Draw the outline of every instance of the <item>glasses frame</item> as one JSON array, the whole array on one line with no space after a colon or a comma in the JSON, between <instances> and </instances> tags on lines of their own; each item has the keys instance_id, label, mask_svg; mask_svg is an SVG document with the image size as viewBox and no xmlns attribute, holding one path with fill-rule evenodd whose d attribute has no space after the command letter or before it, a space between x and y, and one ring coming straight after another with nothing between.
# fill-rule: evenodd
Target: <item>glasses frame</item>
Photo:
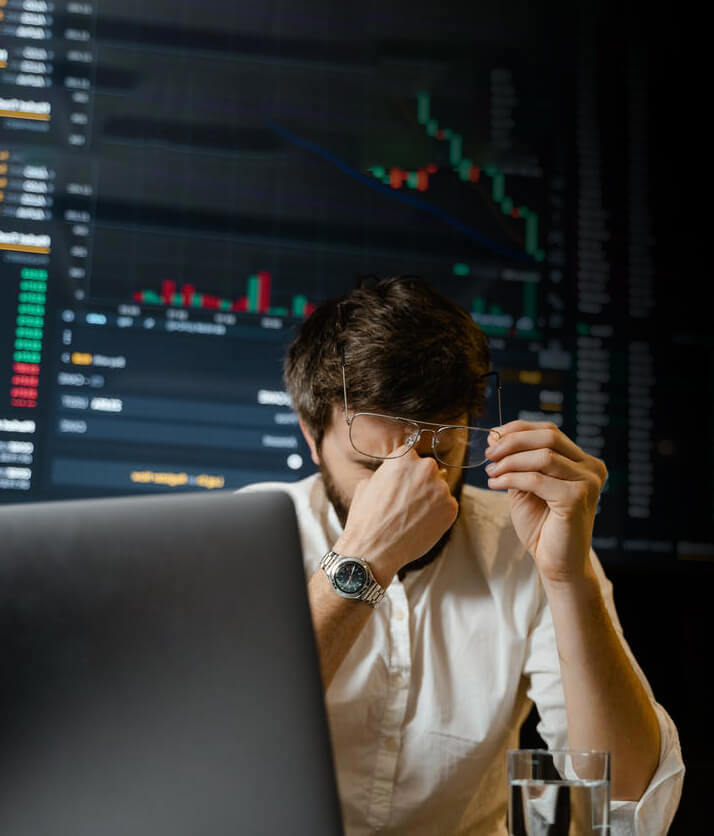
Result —
<instances>
[{"instance_id":1,"label":"glasses frame","mask_svg":"<svg viewBox=\"0 0 714 836\"><path fill-rule=\"evenodd\" d=\"M344 343L339 343L338 348L340 356L343 385L344 409L345 421L349 429L349 436L350 444L356 452L369 458L382 461L399 458L404 455L417 444L424 432L432 432L432 438L431 447L433 456L438 462L446 467L462 469L469 469L482 466L485 461L475 465L456 465L445 462L437 455L436 448L438 434L443 430L451 429L477 430L481 432L494 433L500 438L499 432L491 428L474 427L466 425L442 424L415 420L407 417L387 415L382 413L360 411L349 414L346 381L346 368ZM364 453L357 448L352 440L352 425L355 418L360 415L403 421L417 426L419 430L405 451L398 456L381 457ZM499 419L499 425L503 425L501 399L501 386L499 372L492 371L479 376L479 379L494 377L496 381L496 385Z\"/></svg>"}]
</instances>

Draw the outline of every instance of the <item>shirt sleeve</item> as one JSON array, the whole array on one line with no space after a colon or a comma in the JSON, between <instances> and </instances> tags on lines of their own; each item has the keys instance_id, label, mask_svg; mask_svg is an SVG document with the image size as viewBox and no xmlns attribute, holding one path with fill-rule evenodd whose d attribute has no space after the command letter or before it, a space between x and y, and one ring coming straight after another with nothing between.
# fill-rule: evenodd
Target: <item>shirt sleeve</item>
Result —
<instances>
[{"instance_id":1,"label":"shirt sleeve","mask_svg":"<svg viewBox=\"0 0 714 836\"><path fill-rule=\"evenodd\" d=\"M648 786L638 802L613 799L611 803L611 828L613 836L659 836L667 833L679 805L685 769L677 730L670 716L655 699L651 687L625 639L615 607L612 584L607 577L595 553L591 551L591 561L600 585L603 598L614 628L636 674L640 679L655 711L659 725L661 742L658 766ZM528 697L536 704L540 717L537 730L550 749L567 748L567 719L554 629L550 609L541 586L542 601L529 638L523 674L529 679Z\"/></svg>"}]
</instances>

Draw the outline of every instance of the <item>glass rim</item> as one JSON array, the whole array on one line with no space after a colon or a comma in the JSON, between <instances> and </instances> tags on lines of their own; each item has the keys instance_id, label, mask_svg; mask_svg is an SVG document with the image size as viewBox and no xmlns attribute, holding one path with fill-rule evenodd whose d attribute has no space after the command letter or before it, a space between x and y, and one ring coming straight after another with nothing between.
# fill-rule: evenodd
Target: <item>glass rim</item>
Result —
<instances>
[{"instance_id":1,"label":"glass rim","mask_svg":"<svg viewBox=\"0 0 714 836\"><path fill-rule=\"evenodd\" d=\"M611 778L612 760L610 750L564 748L551 750L542 748L536 749L508 749L505 763L509 785L530 783L541 784L559 784L563 782L580 785L584 784L605 783L609 786Z\"/></svg>"},{"instance_id":2,"label":"glass rim","mask_svg":"<svg viewBox=\"0 0 714 836\"><path fill-rule=\"evenodd\" d=\"M357 411L352 414L349 419L350 428L356 418L360 416L366 416L387 419L391 421L396 421L415 426L419 428L426 427L436 427L436 430L428 430L437 434L442 430L451 429L464 429L473 430L478 432L493 433L500 438L501 436L497 429L488 427L477 427L472 425L460 424L447 424L432 422L422 421L401 416L394 416L382 413L367 411Z\"/></svg>"},{"instance_id":3,"label":"glass rim","mask_svg":"<svg viewBox=\"0 0 714 836\"><path fill-rule=\"evenodd\" d=\"M518 748L506 750L507 755L518 754L563 754L570 755L574 754L581 755L604 755L611 756L610 750L590 749L583 749L561 748L552 749L542 748Z\"/></svg>"},{"instance_id":4,"label":"glass rim","mask_svg":"<svg viewBox=\"0 0 714 836\"><path fill-rule=\"evenodd\" d=\"M469 469L482 466L488 459L485 455L476 462L464 464L454 464L446 461L437 454L437 442L440 433L450 430L465 430L489 434L494 433L497 437L501 437L497 430L491 428L475 427L469 425L453 424L441 424L433 422L419 421L398 416L392 416L380 413L361 411L353 413L348 422L350 443L355 451L364 456L379 461L388 461L403 457L412 449L418 441L422 431L432 432L432 450L436 460L445 467L457 469ZM353 438L353 430L355 419L360 416L364 416L383 419L392 422L398 422L413 428L418 431L417 438L406 446L404 451L395 455L379 456L365 452Z\"/></svg>"}]
</instances>

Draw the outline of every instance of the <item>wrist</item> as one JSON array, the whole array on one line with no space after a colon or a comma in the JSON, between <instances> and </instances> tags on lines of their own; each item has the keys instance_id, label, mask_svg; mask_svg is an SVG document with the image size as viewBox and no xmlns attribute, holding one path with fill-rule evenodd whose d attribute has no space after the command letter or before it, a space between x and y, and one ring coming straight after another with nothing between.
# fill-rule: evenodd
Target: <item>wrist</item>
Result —
<instances>
[{"instance_id":1,"label":"wrist","mask_svg":"<svg viewBox=\"0 0 714 836\"><path fill-rule=\"evenodd\" d=\"M560 597L578 598L584 600L591 599L600 595L600 585L591 563L588 559L581 571L569 574L565 576L561 575L554 577L542 576L543 587L549 600Z\"/></svg>"}]
</instances>

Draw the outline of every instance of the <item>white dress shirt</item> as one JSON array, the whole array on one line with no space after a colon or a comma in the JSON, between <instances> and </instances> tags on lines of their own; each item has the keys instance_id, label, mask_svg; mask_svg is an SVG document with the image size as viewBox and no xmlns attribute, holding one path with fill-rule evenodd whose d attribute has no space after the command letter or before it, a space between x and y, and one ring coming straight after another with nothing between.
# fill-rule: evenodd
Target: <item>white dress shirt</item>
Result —
<instances>
[{"instance_id":1,"label":"white dress shirt","mask_svg":"<svg viewBox=\"0 0 714 836\"><path fill-rule=\"evenodd\" d=\"M506 750L518 747L520 726L535 702L541 719L537 729L550 748L567 748L566 712L551 614L535 564L518 539L511 522L507 494L465 486L459 514L447 546L434 563L393 582L354 643L326 692L326 702L346 834L356 836L377 833L413 836L506 835L507 788ZM612 622L656 712L662 737L659 766L640 802L612 801L612 836L655 836L666 833L680 799L684 770L677 731L666 711L657 703L621 632L610 584L594 552L590 554ZM342 531L319 474L295 483L263 483L243 489L283 489L293 497L297 513L308 580Z\"/></svg>"}]
</instances>

